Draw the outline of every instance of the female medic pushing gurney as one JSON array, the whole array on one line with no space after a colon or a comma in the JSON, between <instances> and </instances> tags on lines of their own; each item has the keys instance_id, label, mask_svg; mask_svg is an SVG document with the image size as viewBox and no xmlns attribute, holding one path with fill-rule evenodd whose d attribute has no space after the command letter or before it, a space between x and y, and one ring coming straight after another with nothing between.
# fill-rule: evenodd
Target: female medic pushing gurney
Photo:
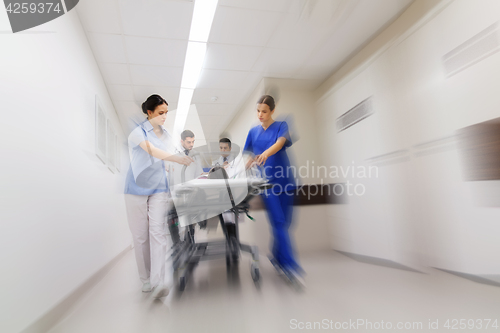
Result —
<instances>
[{"instance_id":1,"label":"female medic pushing gurney","mask_svg":"<svg viewBox=\"0 0 500 333\"><path fill-rule=\"evenodd\" d=\"M248 134L244 148L244 152L248 152L256 156L248 161L247 166L256 164L264 167L267 180L275 186L261 194L268 213L274 239L273 242L271 263L293 283L299 283L304 272L296 260L289 233L289 229L292 221L292 216L294 192L290 190L295 184L292 173L289 173L290 162L285 149L292 145L287 122L276 121L272 118L275 108L275 102L272 96L264 95L257 102L257 115L261 124L252 128Z\"/></svg>"}]
</instances>

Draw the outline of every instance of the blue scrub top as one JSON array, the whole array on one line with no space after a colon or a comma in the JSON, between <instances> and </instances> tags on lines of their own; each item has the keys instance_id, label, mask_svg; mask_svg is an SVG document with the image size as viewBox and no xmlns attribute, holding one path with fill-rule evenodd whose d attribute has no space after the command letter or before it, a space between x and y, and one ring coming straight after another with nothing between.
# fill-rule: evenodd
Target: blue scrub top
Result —
<instances>
[{"instance_id":1,"label":"blue scrub top","mask_svg":"<svg viewBox=\"0 0 500 333\"><path fill-rule=\"evenodd\" d=\"M165 162L152 156L139 146L142 141L149 141L154 147L168 152L172 152L172 140L170 135L162 125L163 133L161 139L156 135L150 122L147 119L134 129L129 136L128 140L130 159L130 168L126 177L125 194L144 195L151 195L155 193L168 192L169 190L165 169Z\"/></svg>"},{"instance_id":2,"label":"blue scrub top","mask_svg":"<svg viewBox=\"0 0 500 333\"><path fill-rule=\"evenodd\" d=\"M243 149L256 155L259 155L276 143L277 139L283 136L286 140L285 146L275 154L269 157L264 165L265 174L269 182L282 185L283 187L289 184L294 184L294 175L290 168L290 162L285 149L292 145L287 123L275 121L265 131L261 125L259 125L254 127L249 131L245 145Z\"/></svg>"}]
</instances>

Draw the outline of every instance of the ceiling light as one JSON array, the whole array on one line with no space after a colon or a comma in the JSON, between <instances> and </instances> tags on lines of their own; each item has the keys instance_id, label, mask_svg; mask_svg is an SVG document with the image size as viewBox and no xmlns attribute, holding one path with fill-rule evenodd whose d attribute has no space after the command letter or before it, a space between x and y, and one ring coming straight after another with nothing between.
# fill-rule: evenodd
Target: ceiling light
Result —
<instances>
[{"instance_id":1,"label":"ceiling light","mask_svg":"<svg viewBox=\"0 0 500 333\"><path fill-rule=\"evenodd\" d=\"M188 46L186 55L181 84L181 88L195 89L203 64L206 51L206 43L192 42L188 42Z\"/></svg>"},{"instance_id":2,"label":"ceiling light","mask_svg":"<svg viewBox=\"0 0 500 333\"><path fill-rule=\"evenodd\" d=\"M218 1L219 0L197 0L195 2L193 16L191 24L189 39L190 41L207 42L211 28Z\"/></svg>"},{"instance_id":3,"label":"ceiling light","mask_svg":"<svg viewBox=\"0 0 500 333\"><path fill-rule=\"evenodd\" d=\"M208 38L218 2L218 0L196 0L192 19L188 44L181 83L181 88L174 126L174 135L180 135L185 125L191 102L194 90L195 89L203 66L207 45Z\"/></svg>"}]
</instances>

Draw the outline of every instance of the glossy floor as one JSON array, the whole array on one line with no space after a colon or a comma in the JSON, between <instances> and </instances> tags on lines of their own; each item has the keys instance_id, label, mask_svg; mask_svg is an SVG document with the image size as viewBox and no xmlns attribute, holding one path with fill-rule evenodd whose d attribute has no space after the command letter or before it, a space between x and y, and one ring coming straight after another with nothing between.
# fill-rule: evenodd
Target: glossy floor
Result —
<instances>
[{"instance_id":1,"label":"glossy floor","mask_svg":"<svg viewBox=\"0 0 500 333\"><path fill-rule=\"evenodd\" d=\"M52 329L50 333L91 333L194 332L273 332L308 331L315 327L317 331L387 331L391 326L393 331L414 331L423 332L450 331L445 326L460 328L460 319L465 331L500 332L500 328L494 329L492 320L486 330L487 319L497 320L500 326L500 288L477 283L436 270L428 274L424 274L361 263L333 251L302 258L302 263L307 272L305 291L298 292L285 283L276 273L269 261L262 255L261 262L262 282L259 287L255 286L250 275L250 260L248 256L243 257L238 269L227 274L224 260L205 262L200 263L183 293L173 290L168 297L158 301L153 300L150 294L141 292L141 284L138 279L133 250L129 252L64 320Z\"/></svg>"}]
</instances>

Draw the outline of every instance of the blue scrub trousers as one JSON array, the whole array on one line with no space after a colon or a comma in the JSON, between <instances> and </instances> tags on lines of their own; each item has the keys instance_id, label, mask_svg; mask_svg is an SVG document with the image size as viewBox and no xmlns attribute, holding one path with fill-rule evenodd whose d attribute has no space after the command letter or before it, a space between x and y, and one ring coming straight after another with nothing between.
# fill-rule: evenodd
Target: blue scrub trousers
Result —
<instances>
[{"instance_id":1,"label":"blue scrub trousers","mask_svg":"<svg viewBox=\"0 0 500 333\"><path fill-rule=\"evenodd\" d=\"M290 237L289 234L289 229L291 225L294 196L285 193L277 194L272 193L272 189L262 194L262 197L267 210L274 238L272 249L273 256L283 268L300 272L302 270L295 260Z\"/></svg>"}]
</instances>

